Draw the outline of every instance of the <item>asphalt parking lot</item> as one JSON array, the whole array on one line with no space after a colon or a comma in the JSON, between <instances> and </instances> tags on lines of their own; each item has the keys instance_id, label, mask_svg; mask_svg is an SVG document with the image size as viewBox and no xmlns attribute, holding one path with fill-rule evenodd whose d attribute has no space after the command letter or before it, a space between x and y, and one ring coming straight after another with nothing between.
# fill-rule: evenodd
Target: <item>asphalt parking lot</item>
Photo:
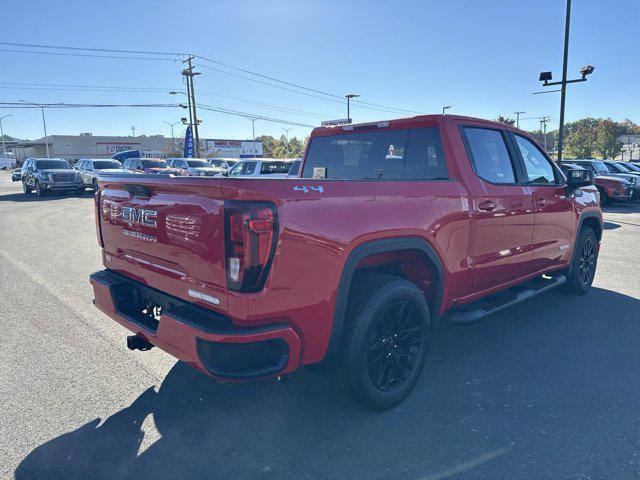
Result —
<instances>
[{"instance_id":1,"label":"asphalt parking lot","mask_svg":"<svg viewBox=\"0 0 640 480\"><path fill-rule=\"evenodd\" d=\"M268 381L245 384L218 384L160 351L132 352L125 347L126 330L93 308L89 274L102 268L95 235L92 195L23 196L19 183L11 183L8 172L0 174L0 477L23 479L215 478L252 479L442 479L447 478L619 479L640 478L640 283L638 249L640 242L640 204L610 207L605 214L605 232L594 288L582 298L551 292L473 326L460 327L438 322L426 369L414 393L398 408L381 414L362 411L343 400L321 375L302 370L285 383Z\"/></svg>"}]
</instances>

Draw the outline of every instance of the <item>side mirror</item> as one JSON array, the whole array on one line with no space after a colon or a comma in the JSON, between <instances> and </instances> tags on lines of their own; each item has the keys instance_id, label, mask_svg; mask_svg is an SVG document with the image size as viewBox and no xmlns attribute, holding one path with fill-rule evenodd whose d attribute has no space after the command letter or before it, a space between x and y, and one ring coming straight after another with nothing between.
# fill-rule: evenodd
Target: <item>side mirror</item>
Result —
<instances>
[{"instance_id":1,"label":"side mirror","mask_svg":"<svg viewBox=\"0 0 640 480\"><path fill-rule=\"evenodd\" d=\"M589 185L593 183L592 175L590 171L585 169L570 169L566 171L567 182L567 186L572 190Z\"/></svg>"}]
</instances>

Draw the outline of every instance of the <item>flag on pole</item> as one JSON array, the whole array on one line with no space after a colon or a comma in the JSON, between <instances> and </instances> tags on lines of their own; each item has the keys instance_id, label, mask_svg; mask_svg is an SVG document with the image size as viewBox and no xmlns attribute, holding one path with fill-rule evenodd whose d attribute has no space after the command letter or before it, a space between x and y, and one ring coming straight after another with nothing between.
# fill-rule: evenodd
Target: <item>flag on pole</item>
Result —
<instances>
[{"instance_id":1,"label":"flag on pole","mask_svg":"<svg viewBox=\"0 0 640 480\"><path fill-rule=\"evenodd\" d=\"M191 125L189 125L186 130L185 134L184 149L184 158L192 158L194 154L194 147L192 129Z\"/></svg>"}]
</instances>

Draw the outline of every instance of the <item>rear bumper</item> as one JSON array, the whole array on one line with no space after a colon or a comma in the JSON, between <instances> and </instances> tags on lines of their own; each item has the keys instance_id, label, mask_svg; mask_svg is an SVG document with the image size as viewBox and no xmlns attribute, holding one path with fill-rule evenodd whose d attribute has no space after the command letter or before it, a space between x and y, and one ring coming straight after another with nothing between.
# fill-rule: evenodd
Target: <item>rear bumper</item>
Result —
<instances>
[{"instance_id":1,"label":"rear bumper","mask_svg":"<svg viewBox=\"0 0 640 480\"><path fill-rule=\"evenodd\" d=\"M235 381L262 378L290 373L298 367L300 359L300 338L289 325L275 324L251 328L241 328L233 325L229 318L151 288L109 270L102 270L91 275L90 280L94 290L96 307L132 332L184 362L217 379ZM161 314L155 318L144 310L146 305L161 306Z\"/></svg>"}]
</instances>

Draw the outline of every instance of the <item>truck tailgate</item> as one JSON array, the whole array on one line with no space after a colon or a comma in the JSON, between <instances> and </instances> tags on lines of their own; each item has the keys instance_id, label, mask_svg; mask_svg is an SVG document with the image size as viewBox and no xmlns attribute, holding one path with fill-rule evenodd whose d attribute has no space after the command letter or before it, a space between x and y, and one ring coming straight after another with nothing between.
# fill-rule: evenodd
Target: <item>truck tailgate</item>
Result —
<instances>
[{"instance_id":1,"label":"truck tailgate","mask_svg":"<svg viewBox=\"0 0 640 480\"><path fill-rule=\"evenodd\" d=\"M219 179L208 178L168 177L159 178L155 175L132 175L101 179L100 195L97 199L99 234L103 244L105 266L110 269L168 294L210 307L214 305L224 309L226 305L226 273L224 247L223 197Z\"/></svg>"}]
</instances>

